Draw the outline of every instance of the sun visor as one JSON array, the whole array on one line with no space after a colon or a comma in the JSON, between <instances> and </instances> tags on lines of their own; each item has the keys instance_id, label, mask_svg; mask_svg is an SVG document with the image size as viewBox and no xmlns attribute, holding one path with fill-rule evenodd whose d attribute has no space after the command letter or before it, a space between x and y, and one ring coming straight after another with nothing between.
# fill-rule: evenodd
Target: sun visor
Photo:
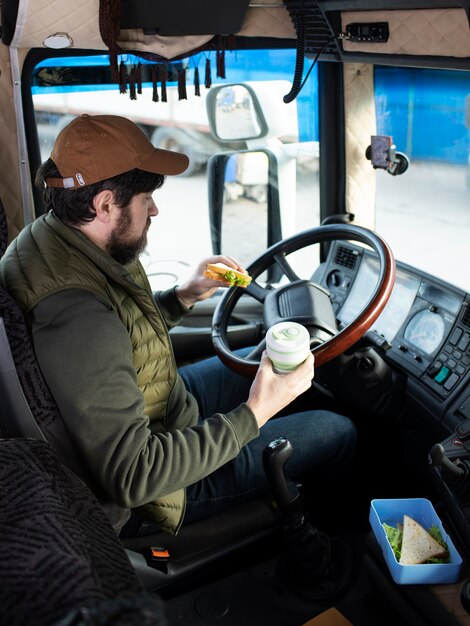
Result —
<instances>
[{"instance_id":1,"label":"sun visor","mask_svg":"<svg viewBox=\"0 0 470 626\"><path fill-rule=\"evenodd\" d=\"M154 2L144 2L140 0L126 0L122 5L122 13L120 23L121 29L129 29L138 28L143 30L144 34L168 36L218 34L230 34L238 32L241 28L248 8L249 0L232 0L228 3L217 0L204 0L189 2L185 0L173 0L169 2L158 1Z\"/></svg>"}]
</instances>

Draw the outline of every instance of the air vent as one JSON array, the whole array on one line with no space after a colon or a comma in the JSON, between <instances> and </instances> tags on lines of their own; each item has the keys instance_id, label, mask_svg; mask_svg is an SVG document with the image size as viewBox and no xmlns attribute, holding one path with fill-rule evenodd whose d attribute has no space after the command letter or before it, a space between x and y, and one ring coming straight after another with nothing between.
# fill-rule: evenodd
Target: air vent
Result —
<instances>
[{"instance_id":1,"label":"air vent","mask_svg":"<svg viewBox=\"0 0 470 626\"><path fill-rule=\"evenodd\" d=\"M297 16L302 15L304 20L305 30L305 53L307 57L312 56L322 50L324 55L332 54L338 59L340 55L340 51L337 38L334 37L334 33L322 11L318 6L318 3L307 0L283 0L294 25L297 29Z\"/></svg>"},{"instance_id":2,"label":"air vent","mask_svg":"<svg viewBox=\"0 0 470 626\"><path fill-rule=\"evenodd\" d=\"M464 311L461 322L463 326L470 328L470 307L467 302L465 307L464 305Z\"/></svg>"},{"instance_id":3,"label":"air vent","mask_svg":"<svg viewBox=\"0 0 470 626\"><path fill-rule=\"evenodd\" d=\"M335 263L349 269L353 269L355 268L358 256L358 252L349 248L342 246L338 246L336 253L335 259Z\"/></svg>"}]
</instances>

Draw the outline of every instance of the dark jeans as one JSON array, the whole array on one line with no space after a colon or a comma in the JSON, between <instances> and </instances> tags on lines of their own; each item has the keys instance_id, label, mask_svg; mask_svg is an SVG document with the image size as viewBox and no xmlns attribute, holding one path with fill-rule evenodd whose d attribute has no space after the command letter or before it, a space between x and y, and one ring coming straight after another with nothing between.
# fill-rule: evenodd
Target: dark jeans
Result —
<instances>
[{"instance_id":1,"label":"dark jeans","mask_svg":"<svg viewBox=\"0 0 470 626\"><path fill-rule=\"evenodd\" d=\"M216 513L244 500L267 494L268 488L262 461L263 449L273 440L283 435L292 443L293 454L284 467L287 478L296 479L309 476L319 480L330 479L349 466L353 455L356 439L356 429L348 418L328 411L310 410L273 418L261 428L259 437L244 446L237 457L208 476L187 488L187 504L185 523ZM187 389L197 398L201 416L210 416L216 412L227 412L246 400L252 380L235 374L214 357L179 369Z\"/></svg>"}]
</instances>

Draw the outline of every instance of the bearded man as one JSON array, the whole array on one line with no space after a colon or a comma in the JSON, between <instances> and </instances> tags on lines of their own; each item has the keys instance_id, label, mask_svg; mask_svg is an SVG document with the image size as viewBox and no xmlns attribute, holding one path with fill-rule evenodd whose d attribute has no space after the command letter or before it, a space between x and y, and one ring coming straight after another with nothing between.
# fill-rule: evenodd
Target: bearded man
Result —
<instances>
[{"instance_id":1,"label":"bearded man","mask_svg":"<svg viewBox=\"0 0 470 626\"><path fill-rule=\"evenodd\" d=\"M61 130L50 157L36 174L48 212L27 226L11 244L0 262L0 282L22 307L29 325L38 362L61 413L62 424L51 441L61 456L87 483L104 507L117 533L126 536L143 534L162 528L175 534L183 523L215 513L235 503L269 491L262 467L263 447L281 435L288 437L296 451L287 468L288 478L336 472L350 461L355 445L355 428L347 418L324 411L309 411L273 418L310 387L314 372L312 354L296 371L283 375L275 374L265 354L253 382L231 372L215 357L178 369L168 332L197 302L210 297L221 284L203 275L208 262L222 262L243 272L236 259L221 255L203 259L187 282L174 288L153 294L138 256L145 247L151 219L159 214L153 198L167 176L183 173L189 162L184 154L156 149L134 122L118 116L81 116Z\"/></svg>"}]
</instances>

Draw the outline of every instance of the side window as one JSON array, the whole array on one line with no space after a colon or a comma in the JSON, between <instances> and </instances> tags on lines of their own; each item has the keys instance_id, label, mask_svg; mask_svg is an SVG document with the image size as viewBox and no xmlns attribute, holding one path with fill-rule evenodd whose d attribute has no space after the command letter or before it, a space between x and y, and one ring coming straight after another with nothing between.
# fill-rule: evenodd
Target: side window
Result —
<instances>
[{"instance_id":1,"label":"side window","mask_svg":"<svg viewBox=\"0 0 470 626\"><path fill-rule=\"evenodd\" d=\"M186 70L186 99L179 99L177 75L182 63L169 65L166 83L166 102L162 101L162 80L153 85L151 64L141 58L122 57L128 71L141 62L142 87L132 100L129 81L125 95L109 79L108 55L88 57L69 57L49 59L38 64L33 72L32 91L42 159L48 158L56 135L73 117L82 113L123 115L135 121L156 147L185 152L190 158L190 167L183 175L168 178L163 187L154 196L159 212L149 231L147 248L141 259L155 288L165 288L182 280L198 260L212 253L211 218L208 205L207 163L214 154L231 153L225 172L221 228L222 252L238 257L246 265L268 246L269 217L267 207L268 170L265 157L255 149L269 149L280 159L293 158L294 166L291 172L289 200L281 206L282 237L319 224L317 97L317 72L312 72L297 101L286 106L277 122L280 129L287 126L290 132L276 136L268 135L265 144L239 140L236 135L232 141L219 141L211 132L206 105L208 90L204 84L204 57L188 60ZM278 84L271 97L282 98L278 81L284 81L286 93L290 88L295 62L295 50L239 51L226 54L226 79L217 78L212 70L212 85L247 82L255 88L269 90L269 84ZM195 95L193 80L196 64L200 73L199 96ZM240 103L225 102L227 113ZM294 116L294 125L281 123Z\"/></svg>"},{"instance_id":2,"label":"side window","mask_svg":"<svg viewBox=\"0 0 470 626\"><path fill-rule=\"evenodd\" d=\"M470 224L470 168L469 164L470 144L469 115L470 73L459 71L377 67L375 71L375 92L378 134L391 135L398 151L405 153L411 162L405 174L395 177L377 169L376 228L389 242L398 259L416 266L464 289L468 289L468 269L466 261L468 250L467 235Z\"/></svg>"}]
</instances>

